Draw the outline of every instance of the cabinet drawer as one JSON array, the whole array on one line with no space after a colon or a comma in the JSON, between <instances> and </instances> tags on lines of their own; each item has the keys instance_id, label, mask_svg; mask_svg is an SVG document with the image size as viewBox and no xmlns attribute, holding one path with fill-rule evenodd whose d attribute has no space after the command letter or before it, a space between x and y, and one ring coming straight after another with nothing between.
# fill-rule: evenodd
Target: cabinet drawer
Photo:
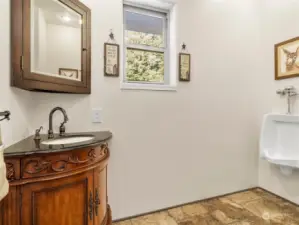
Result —
<instances>
[{"instance_id":1,"label":"cabinet drawer","mask_svg":"<svg viewBox=\"0 0 299 225\"><path fill-rule=\"evenodd\" d=\"M108 148L105 144L96 148L88 148L71 151L62 153L58 153L48 154L44 156L43 155L34 157L30 157L22 159L21 164L22 169L21 173L22 179L38 177L54 175L54 174L68 172L85 167L101 160L108 154Z\"/></svg>"}]
</instances>

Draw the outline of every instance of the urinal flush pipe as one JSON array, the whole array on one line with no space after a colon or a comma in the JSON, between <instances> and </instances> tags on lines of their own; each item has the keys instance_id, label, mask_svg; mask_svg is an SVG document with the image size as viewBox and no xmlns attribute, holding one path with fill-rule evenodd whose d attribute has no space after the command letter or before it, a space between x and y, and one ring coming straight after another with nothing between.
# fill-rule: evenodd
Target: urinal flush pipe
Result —
<instances>
[{"instance_id":1,"label":"urinal flush pipe","mask_svg":"<svg viewBox=\"0 0 299 225\"><path fill-rule=\"evenodd\" d=\"M282 90L280 89L275 92L281 96L283 96L287 95L287 99L288 109L287 114L291 114L291 98L294 96L298 95L298 94L295 87L291 86L288 86L286 87Z\"/></svg>"},{"instance_id":2,"label":"urinal flush pipe","mask_svg":"<svg viewBox=\"0 0 299 225\"><path fill-rule=\"evenodd\" d=\"M287 114L291 114L291 98L289 95L287 98L288 110Z\"/></svg>"}]
</instances>

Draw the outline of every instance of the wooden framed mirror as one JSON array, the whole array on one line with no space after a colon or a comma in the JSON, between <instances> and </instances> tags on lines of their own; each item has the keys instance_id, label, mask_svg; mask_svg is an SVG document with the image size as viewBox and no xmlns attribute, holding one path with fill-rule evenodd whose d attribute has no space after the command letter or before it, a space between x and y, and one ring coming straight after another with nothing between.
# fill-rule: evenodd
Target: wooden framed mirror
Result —
<instances>
[{"instance_id":1,"label":"wooden framed mirror","mask_svg":"<svg viewBox=\"0 0 299 225\"><path fill-rule=\"evenodd\" d=\"M91 90L91 10L78 0L11 0L11 45L12 69L11 82L12 86L31 91L40 91L66 93L73 93L90 94Z\"/></svg>"}]
</instances>

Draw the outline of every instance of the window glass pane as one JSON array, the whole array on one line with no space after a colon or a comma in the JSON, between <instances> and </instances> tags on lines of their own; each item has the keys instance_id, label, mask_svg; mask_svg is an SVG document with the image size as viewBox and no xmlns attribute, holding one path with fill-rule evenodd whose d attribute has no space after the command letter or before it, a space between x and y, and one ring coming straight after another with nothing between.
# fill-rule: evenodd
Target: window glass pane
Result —
<instances>
[{"instance_id":1,"label":"window glass pane","mask_svg":"<svg viewBox=\"0 0 299 225\"><path fill-rule=\"evenodd\" d=\"M126 25L126 44L139 44L156 47L164 47L164 22L165 18L156 17L137 13L133 12L125 11Z\"/></svg>"},{"instance_id":2,"label":"window glass pane","mask_svg":"<svg viewBox=\"0 0 299 225\"><path fill-rule=\"evenodd\" d=\"M164 43L163 37L162 35L150 34L145 33L141 32L131 31L126 31L126 44L133 44L150 46L160 48L162 48L164 45L163 41Z\"/></svg>"},{"instance_id":3,"label":"window glass pane","mask_svg":"<svg viewBox=\"0 0 299 225\"><path fill-rule=\"evenodd\" d=\"M126 75L126 77L127 81L131 81L156 82L160 83L164 82L164 53L148 51L133 49L127 49Z\"/></svg>"}]
</instances>

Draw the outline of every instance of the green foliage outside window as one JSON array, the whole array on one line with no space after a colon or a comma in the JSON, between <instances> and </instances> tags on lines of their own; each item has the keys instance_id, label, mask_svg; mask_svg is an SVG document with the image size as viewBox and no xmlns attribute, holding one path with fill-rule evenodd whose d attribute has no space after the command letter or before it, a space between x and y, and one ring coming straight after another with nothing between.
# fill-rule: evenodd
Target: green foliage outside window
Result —
<instances>
[{"instance_id":1,"label":"green foliage outside window","mask_svg":"<svg viewBox=\"0 0 299 225\"><path fill-rule=\"evenodd\" d=\"M127 44L133 44L150 46L154 47L161 48L164 46L163 35L150 34L141 32L129 31L128 29L126 32L126 36Z\"/></svg>"},{"instance_id":2,"label":"green foliage outside window","mask_svg":"<svg viewBox=\"0 0 299 225\"><path fill-rule=\"evenodd\" d=\"M126 58L127 56L126 69L127 82L128 81L156 82L164 82L164 52L156 52L137 49L132 49L128 48ZM141 33L142 32L127 31L127 36L126 40L128 44L146 45L149 46L161 48L164 44L162 35L149 34Z\"/></svg>"}]
</instances>

